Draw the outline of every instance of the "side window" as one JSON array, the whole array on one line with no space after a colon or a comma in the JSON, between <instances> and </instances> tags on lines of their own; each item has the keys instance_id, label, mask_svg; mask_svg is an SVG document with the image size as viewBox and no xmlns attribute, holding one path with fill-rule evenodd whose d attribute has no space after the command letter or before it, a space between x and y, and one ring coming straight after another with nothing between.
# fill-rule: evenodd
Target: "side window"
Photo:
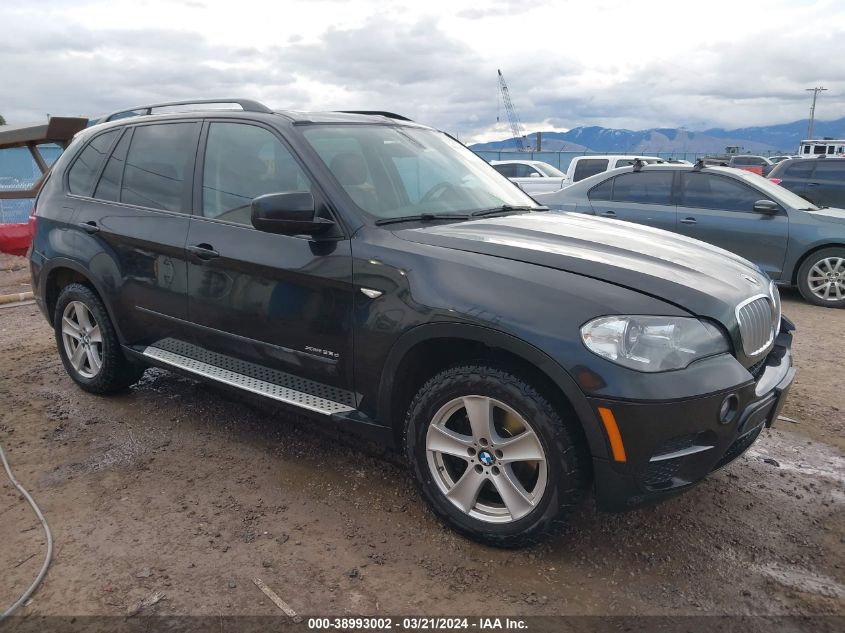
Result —
<instances>
[{"instance_id":1,"label":"side window","mask_svg":"<svg viewBox=\"0 0 845 633\"><path fill-rule=\"evenodd\" d=\"M495 170L504 176L510 178L516 177L516 172L514 164L498 164L493 166Z\"/></svg>"},{"instance_id":2,"label":"side window","mask_svg":"<svg viewBox=\"0 0 845 633\"><path fill-rule=\"evenodd\" d=\"M816 161L812 160L796 160L786 166L786 174L791 178L808 178L812 171Z\"/></svg>"},{"instance_id":3,"label":"side window","mask_svg":"<svg viewBox=\"0 0 845 633\"><path fill-rule=\"evenodd\" d=\"M609 178L609 179L591 189L588 194L589 200L606 201L611 200L611 194L614 178Z\"/></svg>"},{"instance_id":4,"label":"side window","mask_svg":"<svg viewBox=\"0 0 845 633\"><path fill-rule=\"evenodd\" d=\"M803 146L803 154L810 154L811 150L810 146L806 145L807 146Z\"/></svg>"},{"instance_id":5,"label":"side window","mask_svg":"<svg viewBox=\"0 0 845 633\"><path fill-rule=\"evenodd\" d=\"M77 195L90 196L94 185L94 180L104 159L119 131L120 130L111 130L97 136L89 142L74 162L68 173L68 184L70 192Z\"/></svg>"},{"instance_id":6,"label":"side window","mask_svg":"<svg viewBox=\"0 0 845 633\"><path fill-rule=\"evenodd\" d=\"M108 161L94 193L94 197L101 200L120 201L120 189L123 177L125 161L132 132L132 128L126 130L123 136L116 147Z\"/></svg>"},{"instance_id":7,"label":"side window","mask_svg":"<svg viewBox=\"0 0 845 633\"><path fill-rule=\"evenodd\" d=\"M826 146L822 145L817 145L813 146L813 153L816 155L821 155L826 153Z\"/></svg>"},{"instance_id":8,"label":"side window","mask_svg":"<svg viewBox=\"0 0 845 633\"><path fill-rule=\"evenodd\" d=\"M529 165L519 164L515 164L516 173L516 177L521 178L526 178L531 177L532 174L538 173L536 169L535 169Z\"/></svg>"},{"instance_id":9,"label":"side window","mask_svg":"<svg viewBox=\"0 0 845 633\"><path fill-rule=\"evenodd\" d=\"M266 129L252 125L239 123L212 123L209 128L203 169L202 210L204 216L251 226L251 201L256 197L270 193L293 192L311 192L311 183L291 154L278 138Z\"/></svg>"},{"instance_id":10,"label":"side window","mask_svg":"<svg viewBox=\"0 0 845 633\"><path fill-rule=\"evenodd\" d=\"M618 168L627 166L631 166L635 163L633 159L618 159L615 165L615 168Z\"/></svg>"},{"instance_id":11,"label":"side window","mask_svg":"<svg viewBox=\"0 0 845 633\"><path fill-rule=\"evenodd\" d=\"M762 193L730 178L718 175L689 172L684 172L681 178L681 206L744 212L753 212L753 204L766 196Z\"/></svg>"},{"instance_id":12,"label":"side window","mask_svg":"<svg viewBox=\"0 0 845 633\"><path fill-rule=\"evenodd\" d=\"M672 205L672 184L674 171L642 171L644 172L623 174L616 177L613 188L612 200L621 202Z\"/></svg>"},{"instance_id":13,"label":"side window","mask_svg":"<svg viewBox=\"0 0 845 633\"><path fill-rule=\"evenodd\" d=\"M573 182L577 182L591 176L598 174L607 170L609 162L607 159L586 159L578 161L573 177Z\"/></svg>"},{"instance_id":14,"label":"side window","mask_svg":"<svg viewBox=\"0 0 845 633\"><path fill-rule=\"evenodd\" d=\"M833 160L825 160L813 161L817 163L813 174L813 178L828 180L832 180L845 181L845 160L837 159Z\"/></svg>"},{"instance_id":15,"label":"side window","mask_svg":"<svg viewBox=\"0 0 845 633\"><path fill-rule=\"evenodd\" d=\"M134 130L125 165L120 196L121 202L157 209L182 212L187 210L186 200L190 191L190 171L196 151L198 123L187 122L138 126Z\"/></svg>"}]
</instances>

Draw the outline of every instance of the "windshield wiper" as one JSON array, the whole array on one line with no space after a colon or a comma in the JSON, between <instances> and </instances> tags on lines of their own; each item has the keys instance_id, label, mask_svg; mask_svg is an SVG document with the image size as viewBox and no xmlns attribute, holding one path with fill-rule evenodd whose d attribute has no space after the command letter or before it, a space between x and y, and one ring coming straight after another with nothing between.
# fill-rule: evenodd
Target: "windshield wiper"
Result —
<instances>
[{"instance_id":1,"label":"windshield wiper","mask_svg":"<svg viewBox=\"0 0 845 633\"><path fill-rule=\"evenodd\" d=\"M379 226L394 223L413 221L424 221L424 222L436 220L464 220L469 219L470 216L465 214L444 214L422 213L415 215L404 216L393 218L383 218L375 221L375 224Z\"/></svg>"},{"instance_id":2,"label":"windshield wiper","mask_svg":"<svg viewBox=\"0 0 845 633\"><path fill-rule=\"evenodd\" d=\"M483 209L475 211L470 214L473 217L480 217L497 214L498 213L506 213L518 211L548 211L550 207L544 206L533 206L525 205L517 206L504 204L498 207Z\"/></svg>"}]
</instances>

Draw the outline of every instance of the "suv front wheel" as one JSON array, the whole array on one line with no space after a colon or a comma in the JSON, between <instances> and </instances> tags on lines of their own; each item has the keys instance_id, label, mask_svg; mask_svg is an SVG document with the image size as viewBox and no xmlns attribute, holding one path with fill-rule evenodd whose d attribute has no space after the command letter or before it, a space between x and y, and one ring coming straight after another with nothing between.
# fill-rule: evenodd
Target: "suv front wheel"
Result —
<instances>
[{"instance_id":1,"label":"suv front wheel","mask_svg":"<svg viewBox=\"0 0 845 633\"><path fill-rule=\"evenodd\" d=\"M405 439L407 458L425 497L436 514L459 531L474 539L494 546L515 547L535 542L550 530L581 499L586 475L582 452L566 423L547 399L525 381L503 369L484 365L455 366L434 376L417 393L408 411Z\"/></svg>"},{"instance_id":2,"label":"suv front wheel","mask_svg":"<svg viewBox=\"0 0 845 633\"><path fill-rule=\"evenodd\" d=\"M95 292L85 285L74 283L65 287L59 295L54 315L54 331L61 358L67 372L78 385L87 391L99 394L110 393L124 389L138 380L145 369L130 363L123 354L113 326L102 302Z\"/></svg>"},{"instance_id":3,"label":"suv front wheel","mask_svg":"<svg viewBox=\"0 0 845 633\"><path fill-rule=\"evenodd\" d=\"M845 307L845 249L834 247L819 250L808 257L802 264L798 272L798 287L804 299L813 304L826 307L839 308Z\"/></svg>"}]
</instances>

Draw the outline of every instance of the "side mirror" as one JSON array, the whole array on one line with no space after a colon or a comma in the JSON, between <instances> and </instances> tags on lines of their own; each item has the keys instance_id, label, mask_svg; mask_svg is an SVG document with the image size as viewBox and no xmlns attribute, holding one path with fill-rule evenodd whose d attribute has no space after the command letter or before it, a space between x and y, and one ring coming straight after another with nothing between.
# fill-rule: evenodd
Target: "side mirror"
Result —
<instances>
[{"instance_id":1,"label":"side mirror","mask_svg":"<svg viewBox=\"0 0 845 633\"><path fill-rule=\"evenodd\" d=\"M772 200L763 199L755 202L753 208L754 212L770 215L777 214L780 208L780 205Z\"/></svg>"},{"instance_id":2,"label":"side mirror","mask_svg":"<svg viewBox=\"0 0 845 633\"><path fill-rule=\"evenodd\" d=\"M529 174L530 179L531 178L538 178L542 176L540 174L536 172L533 172Z\"/></svg>"},{"instance_id":3,"label":"side mirror","mask_svg":"<svg viewBox=\"0 0 845 633\"><path fill-rule=\"evenodd\" d=\"M251 217L252 225L257 229L265 232L292 235L313 235L321 233L334 226L334 222L328 219L316 217L315 212L315 200L310 192L293 192L291 193L271 193L256 198L251 202L252 213Z\"/></svg>"}]
</instances>

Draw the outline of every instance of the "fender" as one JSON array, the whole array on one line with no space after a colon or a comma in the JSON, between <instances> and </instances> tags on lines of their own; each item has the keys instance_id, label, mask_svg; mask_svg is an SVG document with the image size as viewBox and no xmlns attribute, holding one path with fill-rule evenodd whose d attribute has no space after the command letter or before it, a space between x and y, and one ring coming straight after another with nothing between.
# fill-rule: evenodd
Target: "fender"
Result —
<instances>
[{"instance_id":1,"label":"fender","mask_svg":"<svg viewBox=\"0 0 845 633\"><path fill-rule=\"evenodd\" d=\"M66 268L78 273L84 277L91 284L103 303L120 342L124 345L124 338L114 315L109 295L100 281L96 280L89 270L77 261L63 257L50 257L41 269L38 282L39 287L37 291L40 296L44 306L45 313L47 309L47 300L46 293L47 281L52 271L59 268ZM51 325L53 315L45 314Z\"/></svg>"},{"instance_id":2,"label":"fender","mask_svg":"<svg viewBox=\"0 0 845 633\"><path fill-rule=\"evenodd\" d=\"M391 348L383 368L378 393L378 420L389 420L394 390L394 380L400 363L410 349L423 341L441 338L454 338L479 342L489 347L499 348L519 357L537 368L553 382L570 402L587 439L591 453L595 457L607 459L609 455L607 442L600 428L596 416L583 393L569 373L543 351L523 340L507 333L483 326L451 322L437 322L417 326L403 333Z\"/></svg>"},{"instance_id":3,"label":"fender","mask_svg":"<svg viewBox=\"0 0 845 633\"><path fill-rule=\"evenodd\" d=\"M841 248L845 247L845 241L831 238L817 240L793 257L788 254L787 256L788 260L786 264L782 281L791 284L797 284L797 279L798 271L804 260L814 252L826 248ZM790 275L785 275L788 270Z\"/></svg>"}]
</instances>

